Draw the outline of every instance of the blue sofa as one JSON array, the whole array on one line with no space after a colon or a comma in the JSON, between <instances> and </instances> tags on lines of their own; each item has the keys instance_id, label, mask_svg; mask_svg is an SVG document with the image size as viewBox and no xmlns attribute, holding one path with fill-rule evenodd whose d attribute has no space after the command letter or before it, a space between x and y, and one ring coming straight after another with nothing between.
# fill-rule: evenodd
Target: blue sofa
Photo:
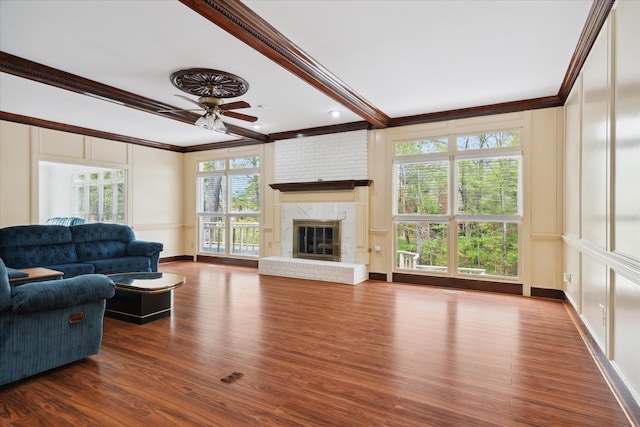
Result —
<instances>
[{"instance_id":1,"label":"blue sofa","mask_svg":"<svg viewBox=\"0 0 640 427\"><path fill-rule=\"evenodd\" d=\"M0 228L0 257L10 269L10 277L20 273L15 270L37 267L43 267L64 272L64 279L84 274L109 274L131 272L158 272L159 253L163 250L163 243L136 240L133 230L125 225L101 223L92 223L71 226L53 225L29 225Z\"/></svg>"},{"instance_id":2,"label":"blue sofa","mask_svg":"<svg viewBox=\"0 0 640 427\"><path fill-rule=\"evenodd\" d=\"M103 320L106 299L111 298L115 292L115 286L112 280L103 275L95 274L82 275L68 279L33 282L16 286L9 282L8 275L4 262L0 258L0 385L19 380L81 359L98 353L102 340Z\"/></svg>"}]
</instances>

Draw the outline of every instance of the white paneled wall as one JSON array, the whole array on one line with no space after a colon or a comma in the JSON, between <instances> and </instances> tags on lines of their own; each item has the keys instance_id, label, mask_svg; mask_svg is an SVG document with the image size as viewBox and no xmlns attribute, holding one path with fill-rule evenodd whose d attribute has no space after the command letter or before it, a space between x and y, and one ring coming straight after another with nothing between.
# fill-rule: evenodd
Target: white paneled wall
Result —
<instances>
[{"instance_id":1,"label":"white paneled wall","mask_svg":"<svg viewBox=\"0 0 640 427\"><path fill-rule=\"evenodd\" d=\"M367 130L357 131L285 140L275 142L275 182L280 183L340 180L368 179L367 138Z\"/></svg>"},{"instance_id":2,"label":"white paneled wall","mask_svg":"<svg viewBox=\"0 0 640 427\"><path fill-rule=\"evenodd\" d=\"M633 0L620 0L616 4L591 51L565 106L565 128L564 255L565 291L571 303L636 400L640 401L640 191L640 74L640 2Z\"/></svg>"}]
</instances>

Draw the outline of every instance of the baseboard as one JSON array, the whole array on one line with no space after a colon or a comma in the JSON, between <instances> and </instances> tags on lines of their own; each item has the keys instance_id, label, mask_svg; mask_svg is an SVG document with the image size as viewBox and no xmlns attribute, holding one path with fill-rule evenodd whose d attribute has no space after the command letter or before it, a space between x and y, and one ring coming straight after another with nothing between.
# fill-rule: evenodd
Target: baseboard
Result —
<instances>
[{"instance_id":1,"label":"baseboard","mask_svg":"<svg viewBox=\"0 0 640 427\"><path fill-rule=\"evenodd\" d=\"M456 278L446 277L417 275L401 273L393 273L392 278L393 282L399 282L426 285L460 289L475 290L522 295L523 284L509 283Z\"/></svg>"},{"instance_id":2,"label":"baseboard","mask_svg":"<svg viewBox=\"0 0 640 427\"><path fill-rule=\"evenodd\" d=\"M552 289L532 287L531 290L531 296L534 297L548 298L552 299L565 300L566 298L564 291L556 289Z\"/></svg>"},{"instance_id":3,"label":"baseboard","mask_svg":"<svg viewBox=\"0 0 640 427\"><path fill-rule=\"evenodd\" d=\"M234 258L219 257L198 255L196 262L199 262L213 264L229 265L238 266L258 268L258 260Z\"/></svg>"},{"instance_id":4,"label":"baseboard","mask_svg":"<svg viewBox=\"0 0 640 427\"><path fill-rule=\"evenodd\" d=\"M636 401L633 395L625 383L619 375L592 335L571 303L565 299L564 304L569 314L596 363L630 421L632 426L640 426L640 403Z\"/></svg>"},{"instance_id":5,"label":"baseboard","mask_svg":"<svg viewBox=\"0 0 640 427\"><path fill-rule=\"evenodd\" d=\"M369 280L379 281L383 281L386 282L387 280L387 274L385 273L378 273L370 272L369 275Z\"/></svg>"},{"instance_id":6,"label":"baseboard","mask_svg":"<svg viewBox=\"0 0 640 427\"><path fill-rule=\"evenodd\" d=\"M194 257L190 255L183 255L181 256L176 256L160 258L158 263L164 263L178 261L193 261Z\"/></svg>"}]
</instances>

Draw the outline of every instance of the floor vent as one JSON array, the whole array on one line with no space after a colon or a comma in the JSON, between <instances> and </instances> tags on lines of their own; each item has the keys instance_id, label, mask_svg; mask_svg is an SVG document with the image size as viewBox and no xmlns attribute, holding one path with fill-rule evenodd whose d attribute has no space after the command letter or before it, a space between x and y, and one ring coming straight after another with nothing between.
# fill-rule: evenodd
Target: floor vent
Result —
<instances>
[{"instance_id":1,"label":"floor vent","mask_svg":"<svg viewBox=\"0 0 640 427\"><path fill-rule=\"evenodd\" d=\"M221 381L226 382L224 383L229 383L233 382L237 380L243 376L243 374L239 372L232 372L232 373L222 378L221 377Z\"/></svg>"}]
</instances>

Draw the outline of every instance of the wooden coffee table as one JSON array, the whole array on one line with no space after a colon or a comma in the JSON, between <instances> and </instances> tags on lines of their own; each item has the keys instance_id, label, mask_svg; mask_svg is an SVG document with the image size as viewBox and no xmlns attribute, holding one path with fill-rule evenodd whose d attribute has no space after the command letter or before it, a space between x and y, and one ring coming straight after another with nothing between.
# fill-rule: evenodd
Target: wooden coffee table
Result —
<instances>
[{"instance_id":1,"label":"wooden coffee table","mask_svg":"<svg viewBox=\"0 0 640 427\"><path fill-rule=\"evenodd\" d=\"M180 274L157 272L138 272L107 275L115 282L116 292L114 297L107 300L106 305L105 316L139 324L144 324L159 319L171 316L171 291L185 284L186 278Z\"/></svg>"},{"instance_id":2,"label":"wooden coffee table","mask_svg":"<svg viewBox=\"0 0 640 427\"><path fill-rule=\"evenodd\" d=\"M19 270L29 275L27 276L19 277L8 280L15 284L17 283L22 284L22 282L26 282L48 280L61 279L64 273L60 271L40 267L30 268L21 269Z\"/></svg>"}]
</instances>

